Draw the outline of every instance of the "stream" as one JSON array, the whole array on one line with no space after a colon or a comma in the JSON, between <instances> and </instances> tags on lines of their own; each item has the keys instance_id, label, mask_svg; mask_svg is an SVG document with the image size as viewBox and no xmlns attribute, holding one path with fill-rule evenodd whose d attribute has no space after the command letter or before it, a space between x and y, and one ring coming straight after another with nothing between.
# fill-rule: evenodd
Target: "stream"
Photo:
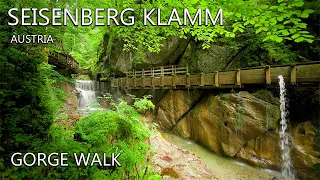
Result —
<instances>
[{"instance_id":1,"label":"stream","mask_svg":"<svg viewBox=\"0 0 320 180\"><path fill-rule=\"evenodd\" d=\"M206 166L211 170L214 176L220 179L227 180L249 179L250 180L274 179L282 179L281 173L273 170L260 168L251 166L247 164L240 162L231 158L224 157L216 154L199 145L192 141L183 138L178 136L171 133L164 133L163 136L171 143L194 153L200 157L203 161Z\"/></svg>"}]
</instances>

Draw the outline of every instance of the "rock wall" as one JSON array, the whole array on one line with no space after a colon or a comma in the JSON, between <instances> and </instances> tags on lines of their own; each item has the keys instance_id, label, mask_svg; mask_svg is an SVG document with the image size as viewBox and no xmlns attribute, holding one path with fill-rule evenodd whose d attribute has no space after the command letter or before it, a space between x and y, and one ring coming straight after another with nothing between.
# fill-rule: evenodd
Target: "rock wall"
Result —
<instances>
[{"instance_id":1,"label":"rock wall","mask_svg":"<svg viewBox=\"0 0 320 180\"><path fill-rule=\"evenodd\" d=\"M226 46L223 46L215 44L211 45L208 49L203 49L201 45L193 41L190 41L188 45L179 62L179 65L184 66L185 66L187 63L191 72L212 72L222 70L224 70L227 66L229 62L232 57L232 53L231 49Z\"/></svg>"},{"instance_id":2,"label":"rock wall","mask_svg":"<svg viewBox=\"0 0 320 180\"><path fill-rule=\"evenodd\" d=\"M111 50L108 54L107 49L109 48L105 48L104 56L100 57L100 59L103 63L103 69L110 69L110 73L111 72L116 75L121 75L130 70L134 67L138 69L147 68L151 68L155 66L158 66L170 64L176 64L178 60L183 53L187 46L190 38L185 39L181 39L178 37L171 37L161 42L164 45L161 47L161 51L159 53L155 53L147 51L141 52L137 52L133 51L129 52L123 51L124 42L121 40L116 40L112 43L112 47L110 47Z\"/></svg>"},{"instance_id":3,"label":"rock wall","mask_svg":"<svg viewBox=\"0 0 320 180\"><path fill-rule=\"evenodd\" d=\"M234 53L230 48L220 45L213 45L207 49L203 49L201 45L188 36L187 39L182 39L178 37L169 37L161 42L163 45L160 52L156 53L141 49L137 51L131 51L129 52L123 51L124 44L123 40L119 39L112 40L112 44L107 42L111 40L110 37L105 37L104 41L105 47L101 54L99 62L102 72L107 69L109 73L117 76L121 76L126 72L134 68L139 69L145 68L146 69L157 66L170 65L176 65L185 66L188 64L191 72L211 72L225 69L232 56Z\"/></svg>"},{"instance_id":4,"label":"rock wall","mask_svg":"<svg viewBox=\"0 0 320 180\"><path fill-rule=\"evenodd\" d=\"M212 94L200 96L201 92L194 91L192 92L177 90L166 94L159 103L159 108L158 113L155 119L162 128L168 130L172 130L176 133L186 138L191 139L208 148L214 152L227 156L237 158L257 166L268 168L277 169L281 169L281 160L279 142L278 126L280 118L279 104L271 102L279 102L276 97L273 101L261 99L247 92L243 91L236 93L227 93L219 95ZM306 179L311 179L316 177L314 168L320 163L320 154L316 147L316 130L310 121L305 121L291 126L292 142L292 155L294 167L298 175ZM187 93L193 94L187 97Z\"/></svg>"},{"instance_id":5,"label":"rock wall","mask_svg":"<svg viewBox=\"0 0 320 180\"><path fill-rule=\"evenodd\" d=\"M67 94L67 98L64 100L63 109L59 110L67 115L68 115L69 119L76 120L78 120L80 117L78 113L78 93L76 89L75 88L74 84L65 82L66 83L60 83L58 86L62 88Z\"/></svg>"}]
</instances>

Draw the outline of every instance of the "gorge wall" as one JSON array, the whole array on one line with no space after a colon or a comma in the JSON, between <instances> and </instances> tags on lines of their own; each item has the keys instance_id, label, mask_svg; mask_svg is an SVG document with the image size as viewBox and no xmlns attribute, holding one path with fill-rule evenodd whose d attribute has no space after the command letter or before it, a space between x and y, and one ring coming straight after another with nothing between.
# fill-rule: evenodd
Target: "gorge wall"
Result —
<instances>
[{"instance_id":1,"label":"gorge wall","mask_svg":"<svg viewBox=\"0 0 320 180\"><path fill-rule=\"evenodd\" d=\"M140 97L149 94L153 95L153 100L156 106L153 119L164 130L170 130L181 136L195 141L216 153L235 158L262 167L276 169L281 169L281 162L278 131L280 116L278 93L275 88L271 91L252 89L246 89L239 92L205 90L132 90L126 93L134 94ZM213 45L208 49L203 50L195 40L189 39L170 38L165 41L160 53L150 53L122 52L123 44L122 40L116 40L111 47L105 46L99 62L103 70L107 68L111 75L120 76L132 68L150 68L155 66L177 64L183 66L187 64L192 72L211 72L228 68L236 68L238 63L234 63L242 52L233 50L223 45ZM289 127L292 139L292 153L293 165L300 178L307 179L316 179L320 172L319 122L320 118L319 114L320 90L311 90L298 92L299 96L295 94L289 95L289 103L290 123ZM105 44L109 41L109 37L105 37Z\"/></svg>"},{"instance_id":2,"label":"gorge wall","mask_svg":"<svg viewBox=\"0 0 320 180\"><path fill-rule=\"evenodd\" d=\"M183 137L193 140L215 152L226 156L233 157L257 166L266 168L281 169L281 161L278 132L280 116L279 104L278 98L272 97L272 93L267 91L260 91L251 94L245 91L241 91L237 93L227 93L217 94L203 91L201 97L198 90L192 91L174 90L167 93L158 104L159 108L155 115L154 120L164 129L173 131ZM299 176L308 179L316 179L316 168L320 162L320 154L317 145L317 130L314 124L315 118L308 121L295 123L291 123L290 128L292 139L292 153L293 165ZM261 94L268 94L270 95L261 99Z\"/></svg>"}]
</instances>

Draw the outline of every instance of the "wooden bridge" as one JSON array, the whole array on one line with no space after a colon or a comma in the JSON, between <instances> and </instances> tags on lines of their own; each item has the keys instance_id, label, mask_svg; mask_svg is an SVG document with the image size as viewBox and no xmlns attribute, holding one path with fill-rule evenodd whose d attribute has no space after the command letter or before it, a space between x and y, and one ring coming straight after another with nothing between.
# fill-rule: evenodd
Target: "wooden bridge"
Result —
<instances>
[{"instance_id":1,"label":"wooden bridge","mask_svg":"<svg viewBox=\"0 0 320 180\"><path fill-rule=\"evenodd\" d=\"M116 78L111 78L111 87L115 88L132 89L154 89L195 88L242 88L246 85L255 84L262 84L269 85L278 83L278 76L282 75L287 83L293 84L302 83L300 84L320 83L320 61L314 61L316 62L303 63L299 64L281 65L257 67L232 70L222 71L218 71L210 73L206 73L190 74L187 67L165 66L157 68L153 68L148 70L132 71L126 73L126 77ZM106 81L108 80L103 78L99 81Z\"/></svg>"},{"instance_id":2,"label":"wooden bridge","mask_svg":"<svg viewBox=\"0 0 320 180\"><path fill-rule=\"evenodd\" d=\"M79 63L70 55L57 52L50 52L49 54L49 58L48 63L53 65L57 67L56 68L60 70L64 70L66 72L73 74L75 74L79 72Z\"/></svg>"}]
</instances>

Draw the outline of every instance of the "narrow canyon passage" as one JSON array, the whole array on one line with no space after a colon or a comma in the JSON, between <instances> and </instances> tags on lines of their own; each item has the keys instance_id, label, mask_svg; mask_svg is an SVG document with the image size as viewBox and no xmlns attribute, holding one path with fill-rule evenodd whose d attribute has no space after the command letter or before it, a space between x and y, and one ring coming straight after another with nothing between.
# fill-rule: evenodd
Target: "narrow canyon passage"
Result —
<instances>
[{"instance_id":1,"label":"narrow canyon passage","mask_svg":"<svg viewBox=\"0 0 320 180\"><path fill-rule=\"evenodd\" d=\"M163 136L171 143L180 147L184 149L192 152L199 156L203 162L208 168L212 173L213 175L219 179L229 180L246 179L250 180L273 179L282 179L281 173L277 171L255 167L234 159L226 157L216 154L192 141L184 139L174 134L170 133L165 133Z\"/></svg>"}]
</instances>

